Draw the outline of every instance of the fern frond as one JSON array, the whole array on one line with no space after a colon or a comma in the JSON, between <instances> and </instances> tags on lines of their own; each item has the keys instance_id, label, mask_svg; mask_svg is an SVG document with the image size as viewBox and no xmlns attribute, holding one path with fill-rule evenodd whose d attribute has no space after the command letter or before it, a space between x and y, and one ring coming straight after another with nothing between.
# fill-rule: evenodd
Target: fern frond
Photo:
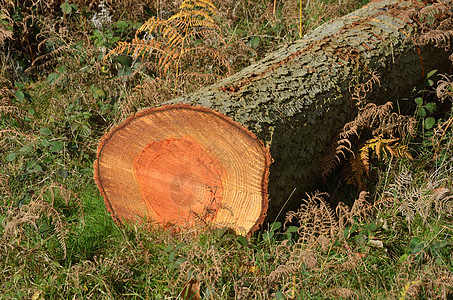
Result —
<instances>
[{"instance_id":1,"label":"fern frond","mask_svg":"<svg viewBox=\"0 0 453 300\"><path fill-rule=\"evenodd\" d=\"M338 224L333 210L324 198L330 196L326 193L321 193L317 191L317 192L311 195L307 194L308 199L303 199L299 209L296 211L292 211L287 213L284 225L286 225L296 219L299 224L298 232L302 241L310 244L316 242L318 236L323 236L333 238L338 231Z\"/></svg>"},{"instance_id":2,"label":"fern frond","mask_svg":"<svg viewBox=\"0 0 453 300\"><path fill-rule=\"evenodd\" d=\"M352 157L348 160L348 164L341 171L341 177L346 183L357 187L361 190L365 190L365 185L364 180L368 174L369 170L369 154L368 149L363 149L359 155Z\"/></svg>"},{"instance_id":3,"label":"fern frond","mask_svg":"<svg viewBox=\"0 0 453 300\"><path fill-rule=\"evenodd\" d=\"M218 28L214 20L208 12L200 11L181 11L168 19L168 23L175 23L177 28L181 28L194 27L201 26L209 28Z\"/></svg>"},{"instance_id":4,"label":"fern frond","mask_svg":"<svg viewBox=\"0 0 453 300\"><path fill-rule=\"evenodd\" d=\"M18 107L10 105L6 105L8 106L0 106L0 115L7 115L22 118L26 117L32 120L35 118L26 111Z\"/></svg>"},{"instance_id":5,"label":"fern frond","mask_svg":"<svg viewBox=\"0 0 453 300\"><path fill-rule=\"evenodd\" d=\"M182 10L193 10L198 7L206 10L213 14L217 13L217 9L215 5L209 0L186 0L181 3L180 8Z\"/></svg>"},{"instance_id":6,"label":"fern frond","mask_svg":"<svg viewBox=\"0 0 453 300\"><path fill-rule=\"evenodd\" d=\"M167 79L172 78L175 87L180 87L181 73L187 78L189 74L195 75L200 70L210 71L209 65L215 66L213 73L217 74L208 76L217 78L226 73L231 74L231 67L229 61L222 52L226 44L222 37L217 32L221 29L215 22L212 16L217 10L210 0L184 0L180 6L180 11L166 20L155 17L150 18L137 30L135 38L129 43L120 42L115 48L107 53L104 60L113 55L128 54L134 59L151 56L155 65L158 75ZM138 37L144 34L144 38ZM212 43L208 45L205 41ZM187 83L190 81L182 81Z\"/></svg>"},{"instance_id":7,"label":"fern frond","mask_svg":"<svg viewBox=\"0 0 453 300\"><path fill-rule=\"evenodd\" d=\"M149 19L137 29L137 34L142 32L146 32L150 34L160 31L162 27L163 28L166 27L166 21L161 19L158 17L152 17Z\"/></svg>"},{"instance_id":8,"label":"fern frond","mask_svg":"<svg viewBox=\"0 0 453 300\"><path fill-rule=\"evenodd\" d=\"M355 156L355 153L351 150L352 144L349 139L342 139L337 142L338 146L336 148L336 152L335 156L339 163L341 160L340 155L342 155L344 159L348 159L347 158L349 155L346 154L345 151L349 153L353 156Z\"/></svg>"},{"instance_id":9,"label":"fern frond","mask_svg":"<svg viewBox=\"0 0 453 300\"><path fill-rule=\"evenodd\" d=\"M371 77L367 82L358 84L354 87L354 91L351 96L352 101L356 104L360 111L363 109L365 104L366 104L366 97L371 91L372 93L373 87L377 84L381 85L380 84L380 75L374 71L371 73Z\"/></svg>"},{"instance_id":10,"label":"fern frond","mask_svg":"<svg viewBox=\"0 0 453 300\"><path fill-rule=\"evenodd\" d=\"M134 38L131 43L125 42L119 42L117 47L108 52L104 58L104 60L110 57L116 55L127 54L131 55L135 59L141 56L151 55L155 51L160 55L167 55L166 47L164 47L162 42L156 41L155 39L149 40L142 40L138 38Z\"/></svg>"}]
</instances>

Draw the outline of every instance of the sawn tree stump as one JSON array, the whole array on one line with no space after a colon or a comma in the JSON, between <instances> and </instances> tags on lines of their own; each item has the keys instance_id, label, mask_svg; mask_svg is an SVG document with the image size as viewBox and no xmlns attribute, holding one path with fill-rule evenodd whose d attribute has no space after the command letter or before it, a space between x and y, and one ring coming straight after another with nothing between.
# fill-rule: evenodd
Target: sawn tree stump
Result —
<instances>
[{"instance_id":1,"label":"sawn tree stump","mask_svg":"<svg viewBox=\"0 0 453 300\"><path fill-rule=\"evenodd\" d=\"M212 223L218 226L232 227L240 234L252 233L263 222L268 204L267 184L271 159L269 152L253 133L226 117L209 109L187 105L171 105L144 110L130 117L103 137L99 146L97 158L94 165L95 179L108 209L116 219L143 222L151 222L166 226L176 226L182 228L190 228Z\"/></svg>"}]
</instances>

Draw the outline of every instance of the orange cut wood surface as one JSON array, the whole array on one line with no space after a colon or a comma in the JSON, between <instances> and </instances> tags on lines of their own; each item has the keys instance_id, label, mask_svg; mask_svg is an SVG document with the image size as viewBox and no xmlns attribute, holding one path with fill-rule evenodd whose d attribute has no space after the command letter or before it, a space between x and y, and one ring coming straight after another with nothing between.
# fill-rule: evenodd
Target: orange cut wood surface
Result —
<instances>
[{"instance_id":1,"label":"orange cut wood surface","mask_svg":"<svg viewBox=\"0 0 453 300\"><path fill-rule=\"evenodd\" d=\"M251 234L263 222L268 205L267 185L271 158L268 150L255 136L244 127L221 114L206 108L187 105L170 105L157 108L146 109L133 115L104 135L99 144L97 158L94 164L94 178L107 207L115 219L119 221L148 222L166 226L175 226L179 228L193 228L209 225L220 227L231 227L239 234Z\"/></svg>"}]
</instances>

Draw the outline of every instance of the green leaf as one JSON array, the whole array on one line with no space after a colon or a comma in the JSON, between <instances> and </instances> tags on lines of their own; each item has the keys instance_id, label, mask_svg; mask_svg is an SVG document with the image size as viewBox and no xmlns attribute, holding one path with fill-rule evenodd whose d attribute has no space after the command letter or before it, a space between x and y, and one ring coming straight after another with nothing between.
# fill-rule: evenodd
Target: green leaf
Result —
<instances>
[{"instance_id":1,"label":"green leaf","mask_svg":"<svg viewBox=\"0 0 453 300\"><path fill-rule=\"evenodd\" d=\"M91 133L91 129L88 125L82 124L82 125L78 127L78 129L80 136L85 137L89 137Z\"/></svg>"},{"instance_id":2,"label":"green leaf","mask_svg":"<svg viewBox=\"0 0 453 300\"><path fill-rule=\"evenodd\" d=\"M23 89L25 86L26 85L20 82L16 81L15 84L14 84L17 89Z\"/></svg>"},{"instance_id":3,"label":"green leaf","mask_svg":"<svg viewBox=\"0 0 453 300\"><path fill-rule=\"evenodd\" d=\"M58 174L63 178L67 178L68 176L68 171L65 169L60 168L58 171Z\"/></svg>"},{"instance_id":4,"label":"green leaf","mask_svg":"<svg viewBox=\"0 0 453 300\"><path fill-rule=\"evenodd\" d=\"M424 249L424 244L425 243L421 242L419 243L412 249L411 254L415 254L418 253Z\"/></svg>"},{"instance_id":5,"label":"green leaf","mask_svg":"<svg viewBox=\"0 0 453 300\"><path fill-rule=\"evenodd\" d=\"M130 56L124 55L119 55L115 56L111 59L115 62L117 62L124 66L129 66L129 68L132 64L132 58Z\"/></svg>"},{"instance_id":6,"label":"green leaf","mask_svg":"<svg viewBox=\"0 0 453 300\"><path fill-rule=\"evenodd\" d=\"M436 103L432 102L430 102L425 105L425 109L429 111L430 113L434 113L432 112L437 109L437 107Z\"/></svg>"},{"instance_id":7,"label":"green leaf","mask_svg":"<svg viewBox=\"0 0 453 300\"><path fill-rule=\"evenodd\" d=\"M16 91L15 94L16 99L20 102L23 103L25 99L25 95L24 92L23 92L19 90L20 91Z\"/></svg>"},{"instance_id":8,"label":"green leaf","mask_svg":"<svg viewBox=\"0 0 453 300\"><path fill-rule=\"evenodd\" d=\"M44 147L48 147L52 144L45 138L42 138L41 141L41 145Z\"/></svg>"},{"instance_id":9,"label":"green leaf","mask_svg":"<svg viewBox=\"0 0 453 300\"><path fill-rule=\"evenodd\" d=\"M53 84L55 83L57 79L61 77L61 74L56 73L52 73L48 75L47 80L46 80L48 84Z\"/></svg>"},{"instance_id":10,"label":"green leaf","mask_svg":"<svg viewBox=\"0 0 453 300\"><path fill-rule=\"evenodd\" d=\"M435 70L430 71L427 75L426 78L428 79L429 78L437 72L437 70L433 69Z\"/></svg>"},{"instance_id":11,"label":"green leaf","mask_svg":"<svg viewBox=\"0 0 453 300\"><path fill-rule=\"evenodd\" d=\"M72 11L72 6L67 2L65 2L60 5L60 7L61 9L64 14L70 14Z\"/></svg>"},{"instance_id":12,"label":"green leaf","mask_svg":"<svg viewBox=\"0 0 453 300\"><path fill-rule=\"evenodd\" d=\"M239 243L240 244L244 246L247 246L248 244L248 243L247 239L243 236L237 236L237 240Z\"/></svg>"},{"instance_id":13,"label":"green leaf","mask_svg":"<svg viewBox=\"0 0 453 300\"><path fill-rule=\"evenodd\" d=\"M407 260L408 254L403 254L403 255L399 257L398 261L399 263L403 263Z\"/></svg>"},{"instance_id":14,"label":"green leaf","mask_svg":"<svg viewBox=\"0 0 453 300\"><path fill-rule=\"evenodd\" d=\"M265 232L264 232L263 236L263 240L267 242L271 240L274 235L274 232L272 231L267 231Z\"/></svg>"},{"instance_id":15,"label":"green leaf","mask_svg":"<svg viewBox=\"0 0 453 300\"><path fill-rule=\"evenodd\" d=\"M426 129L430 129L433 128L436 122L436 121L433 117L429 117L424 120L424 126Z\"/></svg>"},{"instance_id":16,"label":"green leaf","mask_svg":"<svg viewBox=\"0 0 453 300\"><path fill-rule=\"evenodd\" d=\"M174 249L175 252L182 248L184 245L185 247L185 243L180 243L176 245Z\"/></svg>"},{"instance_id":17,"label":"green leaf","mask_svg":"<svg viewBox=\"0 0 453 300\"><path fill-rule=\"evenodd\" d=\"M43 171L41 166L35 162L28 162L26 166L27 172L32 173L36 172L40 172Z\"/></svg>"},{"instance_id":18,"label":"green leaf","mask_svg":"<svg viewBox=\"0 0 453 300\"><path fill-rule=\"evenodd\" d=\"M275 294L275 299L279 300L284 299L286 299L285 295L280 291L277 291Z\"/></svg>"},{"instance_id":19,"label":"green leaf","mask_svg":"<svg viewBox=\"0 0 453 300\"><path fill-rule=\"evenodd\" d=\"M13 152L14 153L10 153L6 156L6 160L9 162L11 162L15 160L17 156L17 154Z\"/></svg>"},{"instance_id":20,"label":"green leaf","mask_svg":"<svg viewBox=\"0 0 453 300\"><path fill-rule=\"evenodd\" d=\"M129 27L128 23L122 20L120 20L115 23L115 27L123 31L127 29Z\"/></svg>"},{"instance_id":21,"label":"green leaf","mask_svg":"<svg viewBox=\"0 0 453 300\"><path fill-rule=\"evenodd\" d=\"M39 131L41 134L47 136L52 134L50 133L52 133L50 129L46 127L39 129Z\"/></svg>"},{"instance_id":22,"label":"green leaf","mask_svg":"<svg viewBox=\"0 0 453 300\"><path fill-rule=\"evenodd\" d=\"M426 115L426 110L422 107L420 107L417 111L417 115L421 117L425 117Z\"/></svg>"},{"instance_id":23,"label":"green leaf","mask_svg":"<svg viewBox=\"0 0 453 300\"><path fill-rule=\"evenodd\" d=\"M170 253L168 258L170 262L173 262L175 258L176 254L175 252L172 252Z\"/></svg>"},{"instance_id":24,"label":"green leaf","mask_svg":"<svg viewBox=\"0 0 453 300\"><path fill-rule=\"evenodd\" d=\"M268 230L275 231L281 228L281 222L276 222L272 224L270 229Z\"/></svg>"},{"instance_id":25,"label":"green leaf","mask_svg":"<svg viewBox=\"0 0 453 300\"><path fill-rule=\"evenodd\" d=\"M289 226L287 230L285 231L288 233L293 233L298 231L298 227L296 226Z\"/></svg>"},{"instance_id":26,"label":"green leaf","mask_svg":"<svg viewBox=\"0 0 453 300\"><path fill-rule=\"evenodd\" d=\"M34 148L30 145L26 145L22 147L19 151L23 153L30 153L33 149Z\"/></svg>"},{"instance_id":27,"label":"green leaf","mask_svg":"<svg viewBox=\"0 0 453 300\"><path fill-rule=\"evenodd\" d=\"M62 151L64 147L64 143L61 141L54 141L51 143L52 145L50 149L51 152L56 153Z\"/></svg>"},{"instance_id":28,"label":"green leaf","mask_svg":"<svg viewBox=\"0 0 453 300\"><path fill-rule=\"evenodd\" d=\"M179 266L183 263L187 261L187 259L183 257L181 257L177 259L174 263L174 267L179 268Z\"/></svg>"},{"instance_id":29,"label":"green leaf","mask_svg":"<svg viewBox=\"0 0 453 300\"><path fill-rule=\"evenodd\" d=\"M256 36L255 36L251 39L250 44L253 47L257 47L259 45L260 41L260 37Z\"/></svg>"},{"instance_id":30,"label":"green leaf","mask_svg":"<svg viewBox=\"0 0 453 300\"><path fill-rule=\"evenodd\" d=\"M420 106L423 105L423 99L420 97L419 97L414 100L416 104Z\"/></svg>"},{"instance_id":31,"label":"green leaf","mask_svg":"<svg viewBox=\"0 0 453 300\"><path fill-rule=\"evenodd\" d=\"M96 90L93 94L94 98L97 99L101 98L102 99L106 97L106 95L104 91L100 89Z\"/></svg>"},{"instance_id":32,"label":"green leaf","mask_svg":"<svg viewBox=\"0 0 453 300\"><path fill-rule=\"evenodd\" d=\"M434 84L433 80L429 79L428 78L426 82L427 86L429 86L430 87L434 85Z\"/></svg>"},{"instance_id":33,"label":"green leaf","mask_svg":"<svg viewBox=\"0 0 453 300\"><path fill-rule=\"evenodd\" d=\"M58 72L61 73L65 73L66 72L66 68L63 66L59 66L57 69Z\"/></svg>"}]
</instances>

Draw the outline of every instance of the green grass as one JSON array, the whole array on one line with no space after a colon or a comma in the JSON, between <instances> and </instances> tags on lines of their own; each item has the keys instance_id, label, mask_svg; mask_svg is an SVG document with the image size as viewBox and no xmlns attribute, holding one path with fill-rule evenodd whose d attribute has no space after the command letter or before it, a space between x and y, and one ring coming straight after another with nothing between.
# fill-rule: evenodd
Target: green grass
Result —
<instances>
[{"instance_id":1,"label":"green grass","mask_svg":"<svg viewBox=\"0 0 453 300\"><path fill-rule=\"evenodd\" d=\"M163 82L156 91L153 70L145 64L128 66L120 63L104 63L102 46L113 47L117 41L130 39L138 25L159 11L176 11L167 2L158 7L116 9L126 13L114 16L111 31L106 28L96 31L89 21L96 12L79 6L64 17L59 9L48 11L46 6L23 7L21 12L10 5L6 6L11 20L0 18L0 29L16 30L25 26L34 34L41 32L40 41L29 40L25 48L16 40L0 40L0 117L0 299L175 299L190 280L199 284L202 299L331 299L346 298L369 299L451 299L453 295L453 218L452 214L453 164L452 132L450 126L438 144L432 140L435 131L418 126L418 136L407 141L415 161L401 160L371 161L373 176L367 183L373 193L368 197L369 203L383 203L349 214L349 221L341 225L337 222L345 213L331 213L335 222L307 224L302 210L290 224L268 225L249 239L237 236L229 230L210 228L198 233L190 232L172 233L161 229L131 224L118 225L112 220L94 183L92 165L99 139L106 130L132 112L199 87L194 85L171 91ZM298 8L296 2L277 2L276 17L272 17L272 1L225 1L219 4L223 38L243 47L229 54L236 59L235 72L298 36ZM309 29L356 8L356 1L311 1L305 9L304 29ZM331 203L355 204L357 191L354 187L337 188L340 184L332 178L328 185L332 196L317 199ZM444 101L426 96L425 102L434 102L447 108L430 113L440 125L451 119L451 94ZM56 21L61 22L59 32L48 30ZM436 85L422 87L431 95ZM37 22L30 24L23 17L27 14ZM422 204L435 198L429 207ZM320 213L322 221L329 216ZM42 57L32 65L31 60Z\"/></svg>"}]
</instances>

